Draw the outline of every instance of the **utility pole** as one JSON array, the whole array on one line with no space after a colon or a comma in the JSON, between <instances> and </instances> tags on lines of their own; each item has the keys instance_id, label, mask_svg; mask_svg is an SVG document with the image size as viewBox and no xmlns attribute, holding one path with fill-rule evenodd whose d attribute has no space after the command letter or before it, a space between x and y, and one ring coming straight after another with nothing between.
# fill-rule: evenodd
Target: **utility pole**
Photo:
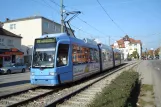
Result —
<instances>
[{"instance_id":1,"label":"utility pole","mask_svg":"<svg viewBox=\"0 0 161 107\"><path fill-rule=\"evenodd\" d=\"M110 35L109 37L109 47L110 45Z\"/></svg>"},{"instance_id":2,"label":"utility pole","mask_svg":"<svg viewBox=\"0 0 161 107\"><path fill-rule=\"evenodd\" d=\"M161 37L159 35L159 58L161 61ZM161 33L157 34L160 35Z\"/></svg>"},{"instance_id":3,"label":"utility pole","mask_svg":"<svg viewBox=\"0 0 161 107\"><path fill-rule=\"evenodd\" d=\"M148 56L148 52L146 47L145 53L146 51L146 53L145 55L147 60Z\"/></svg>"},{"instance_id":4,"label":"utility pole","mask_svg":"<svg viewBox=\"0 0 161 107\"><path fill-rule=\"evenodd\" d=\"M161 42L160 42L159 46L160 44L159 51L159 58L161 61ZM159 40L161 41L161 39Z\"/></svg>"},{"instance_id":5,"label":"utility pole","mask_svg":"<svg viewBox=\"0 0 161 107\"><path fill-rule=\"evenodd\" d=\"M63 13L63 6L64 8L63 4L63 0L60 0L61 8L61 33L65 32L64 31L64 26Z\"/></svg>"}]
</instances>

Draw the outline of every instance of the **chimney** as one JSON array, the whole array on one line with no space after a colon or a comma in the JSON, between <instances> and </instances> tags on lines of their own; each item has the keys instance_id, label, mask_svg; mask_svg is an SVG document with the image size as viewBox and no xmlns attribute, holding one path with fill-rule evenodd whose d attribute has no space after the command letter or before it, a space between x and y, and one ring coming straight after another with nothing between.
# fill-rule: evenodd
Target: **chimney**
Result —
<instances>
[{"instance_id":1,"label":"chimney","mask_svg":"<svg viewBox=\"0 0 161 107\"><path fill-rule=\"evenodd\" d=\"M6 21L9 21L11 19L7 18L6 17Z\"/></svg>"}]
</instances>

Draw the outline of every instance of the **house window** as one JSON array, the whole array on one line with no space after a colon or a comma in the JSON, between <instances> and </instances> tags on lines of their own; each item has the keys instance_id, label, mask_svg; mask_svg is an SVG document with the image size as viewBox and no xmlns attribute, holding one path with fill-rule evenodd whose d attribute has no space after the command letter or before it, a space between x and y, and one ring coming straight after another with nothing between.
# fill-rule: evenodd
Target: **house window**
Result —
<instances>
[{"instance_id":1,"label":"house window","mask_svg":"<svg viewBox=\"0 0 161 107\"><path fill-rule=\"evenodd\" d=\"M48 22L44 22L43 26L45 27L43 28L49 28L49 23Z\"/></svg>"},{"instance_id":2,"label":"house window","mask_svg":"<svg viewBox=\"0 0 161 107\"><path fill-rule=\"evenodd\" d=\"M55 25L54 29L55 27L55 31L57 31L57 27Z\"/></svg>"},{"instance_id":3,"label":"house window","mask_svg":"<svg viewBox=\"0 0 161 107\"><path fill-rule=\"evenodd\" d=\"M58 28L58 32L62 31L60 30L62 29Z\"/></svg>"},{"instance_id":4,"label":"house window","mask_svg":"<svg viewBox=\"0 0 161 107\"><path fill-rule=\"evenodd\" d=\"M57 27L56 32L59 32L60 29Z\"/></svg>"},{"instance_id":5,"label":"house window","mask_svg":"<svg viewBox=\"0 0 161 107\"><path fill-rule=\"evenodd\" d=\"M53 26L54 31L56 26L54 25L53 25Z\"/></svg>"},{"instance_id":6,"label":"house window","mask_svg":"<svg viewBox=\"0 0 161 107\"><path fill-rule=\"evenodd\" d=\"M8 40L8 44L7 42L8 46L13 46L13 40L9 39Z\"/></svg>"},{"instance_id":7,"label":"house window","mask_svg":"<svg viewBox=\"0 0 161 107\"><path fill-rule=\"evenodd\" d=\"M42 33L45 34L49 34L46 32Z\"/></svg>"},{"instance_id":8,"label":"house window","mask_svg":"<svg viewBox=\"0 0 161 107\"><path fill-rule=\"evenodd\" d=\"M2 38L0 38L0 45L4 46L4 39Z\"/></svg>"},{"instance_id":9,"label":"house window","mask_svg":"<svg viewBox=\"0 0 161 107\"><path fill-rule=\"evenodd\" d=\"M16 24L10 24L10 29L13 30L11 29L16 29Z\"/></svg>"},{"instance_id":10,"label":"house window","mask_svg":"<svg viewBox=\"0 0 161 107\"><path fill-rule=\"evenodd\" d=\"M6 56L5 58L4 56L4 61L10 61L11 59L11 57L10 56Z\"/></svg>"}]
</instances>

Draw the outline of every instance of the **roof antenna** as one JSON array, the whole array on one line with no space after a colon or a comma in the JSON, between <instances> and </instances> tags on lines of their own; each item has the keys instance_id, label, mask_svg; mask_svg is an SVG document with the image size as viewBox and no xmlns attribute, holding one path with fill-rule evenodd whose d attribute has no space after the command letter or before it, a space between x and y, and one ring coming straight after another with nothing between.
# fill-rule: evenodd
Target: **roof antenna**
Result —
<instances>
[{"instance_id":1,"label":"roof antenna","mask_svg":"<svg viewBox=\"0 0 161 107\"><path fill-rule=\"evenodd\" d=\"M65 13L64 23L65 27L65 32L69 35L70 35L68 30L67 26L67 24L72 33L75 38L74 30L72 30L70 24L68 23L82 12L78 11L71 11L73 12L69 12ZM69 15L73 14L71 15L74 15L66 21L65 21Z\"/></svg>"}]
</instances>

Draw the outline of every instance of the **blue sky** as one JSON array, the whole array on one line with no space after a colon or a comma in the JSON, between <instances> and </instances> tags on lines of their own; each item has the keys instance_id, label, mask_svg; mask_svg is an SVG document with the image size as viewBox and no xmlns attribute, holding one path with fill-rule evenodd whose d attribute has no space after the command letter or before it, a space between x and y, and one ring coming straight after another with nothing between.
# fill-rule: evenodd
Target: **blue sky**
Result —
<instances>
[{"instance_id":1,"label":"blue sky","mask_svg":"<svg viewBox=\"0 0 161 107\"><path fill-rule=\"evenodd\" d=\"M149 48L147 49L153 48L157 48L161 43L161 0L99 0L108 13L117 24L132 38L141 40L143 44L143 48ZM109 44L109 35L111 39L110 40L112 44L113 42L117 40L126 35L125 34L125 33L120 30L110 19L105 13L97 2L97 0L64 0L64 4L66 7L65 9L68 11L78 10L82 12L78 17L85 21L92 26L99 30L100 31L98 31L81 21L77 18L71 21L71 24L75 26L73 28L76 32L76 36L79 38L85 38L83 37L93 38L97 38L106 44ZM56 3L60 4L60 0L5 0L1 0L0 7L0 21L5 21L5 18L15 19L27 17L36 15L40 15L60 23L60 7L51 2L52 1L56 2ZM76 29L75 27L79 28L80 28L80 30Z\"/></svg>"}]
</instances>

